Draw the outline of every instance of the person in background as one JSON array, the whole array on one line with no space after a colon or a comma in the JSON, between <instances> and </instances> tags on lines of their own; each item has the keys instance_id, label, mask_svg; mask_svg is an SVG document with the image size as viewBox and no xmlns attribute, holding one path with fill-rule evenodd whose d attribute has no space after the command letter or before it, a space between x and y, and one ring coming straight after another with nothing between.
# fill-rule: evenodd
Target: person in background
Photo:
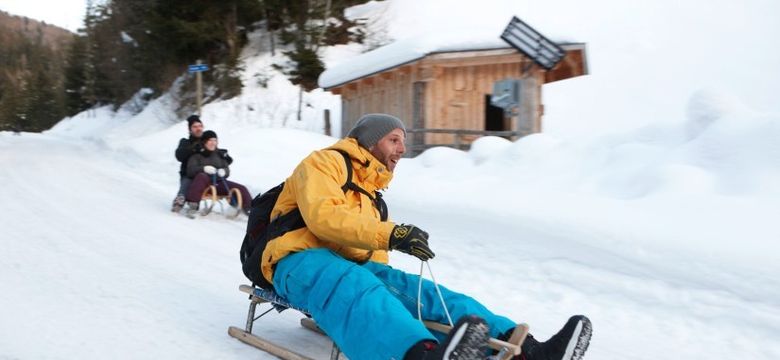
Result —
<instances>
[{"instance_id":1,"label":"person in background","mask_svg":"<svg viewBox=\"0 0 780 360\"><path fill-rule=\"evenodd\" d=\"M217 135L214 131L208 130L202 133L201 142L203 150L191 156L187 162L186 171L186 176L192 179L185 196L188 206L188 214L192 214L197 211L203 192L210 185L215 185L219 195L228 195L228 189L237 189L241 192L242 200L241 208L245 213L248 212L252 198L246 187L241 184L226 180L230 174L229 165L234 161L228 154L227 150L218 148L218 140Z\"/></svg>"},{"instance_id":2,"label":"person in background","mask_svg":"<svg viewBox=\"0 0 780 360\"><path fill-rule=\"evenodd\" d=\"M190 157L195 154L203 152L203 147L200 140L204 130L203 124L198 115L190 115L187 119L189 134L189 138L181 138L175 153L175 157L181 164L179 173L180 179L180 186L176 197L173 202L171 212L179 212L185 204L185 195L193 178L186 176L186 166Z\"/></svg>"}]
</instances>

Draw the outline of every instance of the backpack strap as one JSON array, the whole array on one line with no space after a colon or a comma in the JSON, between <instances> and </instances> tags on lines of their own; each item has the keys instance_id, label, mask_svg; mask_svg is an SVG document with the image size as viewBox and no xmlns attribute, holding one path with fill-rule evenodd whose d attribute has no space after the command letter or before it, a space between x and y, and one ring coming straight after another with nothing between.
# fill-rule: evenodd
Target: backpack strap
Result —
<instances>
[{"instance_id":1,"label":"backpack strap","mask_svg":"<svg viewBox=\"0 0 780 360\"><path fill-rule=\"evenodd\" d=\"M333 149L341 154L345 161L347 172L347 179L345 183L341 188L345 193L349 190L359 192L369 197L372 201L375 199L375 195L370 193L356 184L352 180L353 170L351 158L349 154L346 151L338 149Z\"/></svg>"},{"instance_id":2,"label":"backpack strap","mask_svg":"<svg viewBox=\"0 0 780 360\"><path fill-rule=\"evenodd\" d=\"M380 192L376 192L377 197L374 201L374 203L380 214L381 221L387 221L389 216L389 213L387 205L385 201L383 200L382 195Z\"/></svg>"},{"instance_id":3,"label":"backpack strap","mask_svg":"<svg viewBox=\"0 0 780 360\"><path fill-rule=\"evenodd\" d=\"M388 209L386 203L382 198L381 192L376 191L373 195L352 181L353 169L350 155L346 151L339 149L331 149L340 153L345 161L347 172L347 179L344 185L341 187L343 192L345 193L349 190L355 191L364 194L370 198L380 213L381 221L387 221L388 217Z\"/></svg>"},{"instance_id":4,"label":"backpack strap","mask_svg":"<svg viewBox=\"0 0 780 360\"><path fill-rule=\"evenodd\" d=\"M347 171L347 178L345 184L341 186L342 191L346 193L347 190L350 189L349 184L353 183L352 182L352 175L353 169L350 156L349 155L346 151L338 149L333 149L336 151L340 153L344 159Z\"/></svg>"}]
</instances>

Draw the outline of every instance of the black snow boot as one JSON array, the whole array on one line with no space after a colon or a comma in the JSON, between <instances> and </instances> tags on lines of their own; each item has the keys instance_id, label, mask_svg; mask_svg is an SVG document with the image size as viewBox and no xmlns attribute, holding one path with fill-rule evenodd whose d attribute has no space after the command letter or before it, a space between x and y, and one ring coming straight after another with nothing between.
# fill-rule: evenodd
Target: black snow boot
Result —
<instances>
[{"instance_id":1,"label":"black snow boot","mask_svg":"<svg viewBox=\"0 0 780 360\"><path fill-rule=\"evenodd\" d=\"M177 213L181 211L184 206L186 202L185 197L182 195L177 195L172 204L172 210L170 211Z\"/></svg>"},{"instance_id":2,"label":"black snow boot","mask_svg":"<svg viewBox=\"0 0 780 360\"><path fill-rule=\"evenodd\" d=\"M590 320L586 317L582 315L577 315L571 317L560 331L545 342L538 342L530 333L521 346L523 353L515 360L579 360L583 358L584 354L588 347L592 333L592 326Z\"/></svg>"},{"instance_id":3,"label":"black snow boot","mask_svg":"<svg viewBox=\"0 0 780 360\"><path fill-rule=\"evenodd\" d=\"M489 327L483 319L475 316L465 316L458 321L449 333L445 342L438 345L430 341L422 341L411 347L404 357L404 360L483 360L486 358L489 335Z\"/></svg>"}]
</instances>

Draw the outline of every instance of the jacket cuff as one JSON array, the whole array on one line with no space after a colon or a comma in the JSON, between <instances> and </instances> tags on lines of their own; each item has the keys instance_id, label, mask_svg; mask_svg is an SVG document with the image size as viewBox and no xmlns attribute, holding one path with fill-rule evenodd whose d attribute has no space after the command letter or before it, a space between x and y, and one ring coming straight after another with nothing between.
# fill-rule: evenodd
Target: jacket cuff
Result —
<instances>
[{"instance_id":1,"label":"jacket cuff","mask_svg":"<svg viewBox=\"0 0 780 360\"><path fill-rule=\"evenodd\" d=\"M393 229L395 227L395 223L391 222L380 222L377 233L376 243L379 250L389 250L389 239Z\"/></svg>"}]
</instances>

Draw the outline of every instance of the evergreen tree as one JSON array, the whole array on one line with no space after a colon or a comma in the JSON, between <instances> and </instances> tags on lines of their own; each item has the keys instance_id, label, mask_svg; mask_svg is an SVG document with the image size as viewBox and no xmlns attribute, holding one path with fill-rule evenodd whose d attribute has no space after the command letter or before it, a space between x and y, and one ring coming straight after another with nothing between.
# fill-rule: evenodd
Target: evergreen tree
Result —
<instances>
[{"instance_id":1,"label":"evergreen tree","mask_svg":"<svg viewBox=\"0 0 780 360\"><path fill-rule=\"evenodd\" d=\"M68 50L64 74L65 78L64 91L66 110L68 115L72 115L90 108L90 104L87 100L86 81L87 39L83 36L75 37Z\"/></svg>"},{"instance_id":2,"label":"evergreen tree","mask_svg":"<svg viewBox=\"0 0 780 360\"><path fill-rule=\"evenodd\" d=\"M41 29L31 29L23 40L15 39L22 35L0 33L0 70L14 67L14 71L0 72L0 125L20 127L26 130L45 129L62 116L71 115L98 105L110 104L118 106L127 101L142 88L150 88L157 94L164 92L184 71L187 65L202 59L212 70L203 74L205 85L210 88L208 101L218 98L228 98L240 94L242 83L239 76L242 66L239 55L247 40L246 33L257 22L264 19L268 29L275 32L290 50L286 52L294 66L287 72L293 82L307 91L317 87L317 78L325 68L318 54L320 46L360 40L362 33L354 31L355 24L344 18L343 11L346 7L365 2L365 0L226 0L217 2L209 0L111 0L99 2L88 0L84 26L62 53L46 51L41 41L43 34ZM15 38L13 46L5 44L10 35ZM192 81L183 90L192 92ZM185 102L192 97L185 92Z\"/></svg>"},{"instance_id":3,"label":"evergreen tree","mask_svg":"<svg viewBox=\"0 0 780 360\"><path fill-rule=\"evenodd\" d=\"M41 131L49 128L63 117L65 113L63 90L63 58L58 50L61 44L53 44L45 41L45 31L53 31L43 23L27 20L17 29L0 26L0 46L3 50L0 54L0 128L24 131ZM65 31L58 30L65 42L69 38ZM6 19L15 20L6 14Z\"/></svg>"},{"instance_id":4,"label":"evergreen tree","mask_svg":"<svg viewBox=\"0 0 780 360\"><path fill-rule=\"evenodd\" d=\"M280 38L283 44L292 44L294 49L284 53L294 62L294 68L288 72L293 83L301 85L306 90L317 88L317 79L324 70L324 66L318 53L319 46L332 45L354 41L362 41L362 34L359 30L353 33L349 30L358 25L343 16L344 8L366 2L358 0L306 0L292 1L268 0L263 2L269 11L269 21L280 30Z\"/></svg>"}]
</instances>

